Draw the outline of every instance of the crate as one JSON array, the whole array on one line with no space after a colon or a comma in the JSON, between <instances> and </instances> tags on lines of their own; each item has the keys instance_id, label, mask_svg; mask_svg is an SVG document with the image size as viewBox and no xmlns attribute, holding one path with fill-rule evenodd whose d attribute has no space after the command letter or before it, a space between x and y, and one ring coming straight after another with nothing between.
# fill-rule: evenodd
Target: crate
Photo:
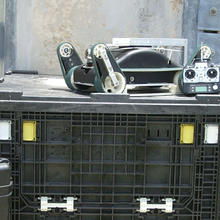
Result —
<instances>
[{"instance_id":1,"label":"crate","mask_svg":"<svg viewBox=\"0 0 220 220\"><path fill-rule=\"evenodd\" d=\"M209 123L219 123L219 117L215 116L175 115L110 114L88 113L66 113L2 112L1 119L12 119L12 143L1 142L0 147L1 156L9 158L13 164L14 192L12 199L12 205L11 216L13 220L58 219L137 219L141 216L150 219L160 220L165 219L183 220L206 219L217 219L218 181L218 171L219 145L207 145L203 143L204 135L204 124ZM77 212L69 214L59 210L53 210L47 213L39 212L39 200L41 196L53 197L54 201L64 197L73 196L78 198L76 204ZM136 199L143 197L150 198L152 202L157 203L163 198L175 198L174 208L175 213L165 214L155 211L142 215L137 212L139 205ZM22 122L28 120L37 122L37 138L35 142L22 141ZM180 144L180 132L181 124L195 124L195 138L193 144Z\"/></svg>"},{"instance_id":2,"label":"crate","mask_svg":"<svg viewBox=\"0 0 220 220\"><path fill-rule=\"evenodd\" d=\"M9 218L9 211L10 207L9 206L10 202L9 199L12 193L12 189L11 172L11 166L9 160L4 158L0 158L0 206L1 220L8 220Z\"/></svg>"},{"instance_id":3,"label":"crate","mask_svg":"<svg viewBox=\"0 0 220 220\"><path fill-rule=\"evenodd\" d=\"M196 99L183 97L165 99L163 96L160 100L144 97L110 96L96 95L86 96L78 94L70 95L58 98L53 94L46 97L16 92L4 94L0 92L1 103L0 108L0 121L11 121L11 134L9 140L0 140L0 157L7 157L12 162L12 174L14 183L10 214L11 220L87 220L137 220L141 218L148 220L218 220L220 212L220 197L219 164L220 158L218 142L206 143L207 136L206 129L207 125L219 125L220 115L218 100L215 96L209 98L201 96ZM53 203L63 203L63 198L72 197L77 199L74 203L75 211L67 212L60 208L53 209L49 211L40 211L40 201L41 197L51 197ZM140 213L140 198L150 199L149 204L164 204L163 199L169 198L174 199L172 213L164 213L162 209L153 209L146 213ZM187 134L187 138L183 137Z\"/></svg>"}]
</instances>

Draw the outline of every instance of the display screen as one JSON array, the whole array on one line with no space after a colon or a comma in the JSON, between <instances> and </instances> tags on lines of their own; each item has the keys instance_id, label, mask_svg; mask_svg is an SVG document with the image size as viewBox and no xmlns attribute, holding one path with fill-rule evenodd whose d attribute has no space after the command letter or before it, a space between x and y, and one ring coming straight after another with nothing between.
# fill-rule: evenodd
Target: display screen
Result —
<instances>
[{"instance_id":1,"label":"display screen","mask_svg":"<svg viewBox=\"0 0 220 220\"><path fill-rule=\"evenodd\" d=\"M197 86L199 87L195 87L195 91L198 92L207 92L207 87L205 86Z\"/></svg>"}]
</instances>

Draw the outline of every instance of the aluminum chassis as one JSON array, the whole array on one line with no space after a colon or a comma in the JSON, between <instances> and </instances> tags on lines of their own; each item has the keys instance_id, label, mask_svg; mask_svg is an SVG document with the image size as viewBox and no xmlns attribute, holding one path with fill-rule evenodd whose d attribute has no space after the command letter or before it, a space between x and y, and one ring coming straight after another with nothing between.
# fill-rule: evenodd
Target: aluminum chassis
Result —
<instances>
[{"instance_id":1,"label":"aluminum chassis","mask_svg":"<svg viewBox=\"0 0 220 220\"><path fill-rule=\"evenodd\" d=\"M183 64L184 66L187 62L188 57L187 55L188 45L188 41L187 39L171 38L113 38L111 44L109 44L107 45L111 47L130 46L167 46L174 47L172 46L183 47L184 49Z\"/></svg>"}]
</instances>

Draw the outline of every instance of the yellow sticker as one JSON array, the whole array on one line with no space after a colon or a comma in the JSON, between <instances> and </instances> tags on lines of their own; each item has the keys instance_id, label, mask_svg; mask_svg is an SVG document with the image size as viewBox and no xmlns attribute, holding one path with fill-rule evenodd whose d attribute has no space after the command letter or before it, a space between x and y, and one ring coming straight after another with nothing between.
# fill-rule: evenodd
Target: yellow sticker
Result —
<instances>
[{"instance_id":1,"label":"yellow sticker","mask_svg":"<svg viewBox=\"0 0 220 220\"><path fill-rule=\"evenodd\" d=\"M183 144L193 144L194 142L194 124L181 124L180 127L181 131L180 132L180 143Z\"/></svg>"},{"instance_id":2,"label":"yellow sticker","mask_svg":"<svg viewBox=\"0 0 220 220\"><path fill-rule=\"evenodd\" d=\"M36 121L23 121L23 141L36 141Z\"/></svg>"}]
</instances>

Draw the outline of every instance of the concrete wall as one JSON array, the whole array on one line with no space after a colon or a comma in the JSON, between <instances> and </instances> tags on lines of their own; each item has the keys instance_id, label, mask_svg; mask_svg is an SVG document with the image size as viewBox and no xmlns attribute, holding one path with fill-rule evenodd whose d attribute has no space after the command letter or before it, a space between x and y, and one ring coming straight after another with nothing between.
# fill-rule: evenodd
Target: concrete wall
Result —
<instances>
[{"instance_id":1,"label":"concrete wall","mask_svg":"<svg viewBox=\"0 0 220 220\"><path fill-rule=\"evenodd\" d=\"M40 74L60 74L60 70L56 54L56 48L61 41L71 41L83 57L86 48L90 45L96 42L111 42L112 37L182 37L182 31L183 0L97 0L16 0L16 24L13 30L16 33L8 38L16 42L11 50L14 50L16 55L14 59L13 63L8 64L8 68L25 69L38 70ZM9 60L10 56L5 58ZM9 15L11 13L9 8Z\"/></svg>"}]
</instances>

